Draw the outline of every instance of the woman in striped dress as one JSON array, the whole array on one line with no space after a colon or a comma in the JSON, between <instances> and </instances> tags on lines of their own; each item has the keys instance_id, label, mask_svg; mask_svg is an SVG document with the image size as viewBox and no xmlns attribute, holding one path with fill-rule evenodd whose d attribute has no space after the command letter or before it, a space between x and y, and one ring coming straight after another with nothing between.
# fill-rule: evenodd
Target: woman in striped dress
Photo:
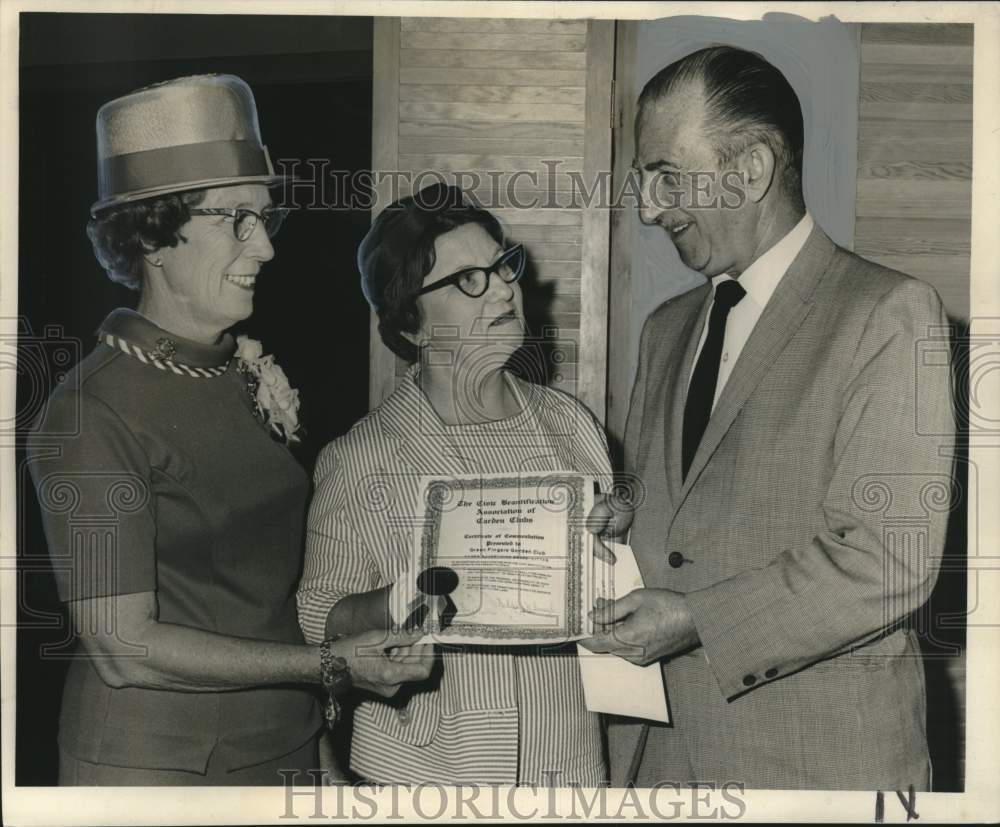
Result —
<instances>
[{"instance_id":1,"label":"woman in striped dress","mask_svg":"<svg viewBox=\"0 0 1000 827\"><path fill-rule=\"evenodd\" d=\"M334 634L384 626L393 618L394 584L406 575L420 508L420 475L544 472L567 469L609 479L610 469L605 436L587 409L567 394L521 380L504 368L524 342L525 324L519 279L524 267L524 249L508 245L496 217L464 202L458 189L434 185L387 208L376 220L358 253L363 289L378 315L380 336L389 348L412 364L394 393L352 429L326 447L317 463L314 498L308 520L306 560L298 595L300 622L308 642ZM410 684L392 704L378 698L362 701L355 713L350 767L367 780L382 783L600 784L605 778L598 717L585 708L575 646L565 647L450 647L440 653L440 666L427 682Z\"/></svg>"}]
</instances>

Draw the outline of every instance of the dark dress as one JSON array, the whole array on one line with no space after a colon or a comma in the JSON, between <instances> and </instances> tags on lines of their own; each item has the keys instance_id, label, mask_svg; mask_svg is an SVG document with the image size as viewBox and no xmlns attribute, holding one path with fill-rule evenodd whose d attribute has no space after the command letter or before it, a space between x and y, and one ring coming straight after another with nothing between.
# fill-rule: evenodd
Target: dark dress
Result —
<instances>
[{"instance_id":1,"label":"dark dress","mask_svg":"<svg viewBox=\"0 0 1000 827\"><path fill-rule=\"evenodd\" d=\"M213 347L178 338L131 311L117 310L102 324L98 345L52 394L41 429L30 445L31 465L60 596L63 600L156 591L160 621L232 636L302 644L295 605L308 477L283 444L274 440L254 415L242 376L237 370L232 337ZM296 752L315 737L322 722L315 694L307 687L277 686L227 692L183 692L106 686L81 648L69 671L62 704L59 741L62 753L79 761L125 768L207 773L239 770ZM151 356L171 355L155 364Z\"/></svg>"}]
</instances>

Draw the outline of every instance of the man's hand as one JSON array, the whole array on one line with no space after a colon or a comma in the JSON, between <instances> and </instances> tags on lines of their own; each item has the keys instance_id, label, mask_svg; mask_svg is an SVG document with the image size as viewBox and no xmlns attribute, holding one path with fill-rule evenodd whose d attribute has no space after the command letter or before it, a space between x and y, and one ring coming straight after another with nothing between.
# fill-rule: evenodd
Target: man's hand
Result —
<instances>
[{"instance_id":1,"label":"man's hand","mask_svg":"<svg viewBox=\"0 0 1000 827\"><path fill-rule=\"evenodd\" d=\"M430 675L434 662L434 644L417 644L423 633L419 629L394 635L381 630L365 632L338 640L332 647L333 654L345 658L350 668L353 686L357 689L369 691L384 697L396 695L402 683L425 680Z\"/></svg>"},{"instance_id":2,"label":"man's hand","mask_svg":"<svg viewBox=\"0 0 1000 827\"><path fill-rule=\"evenodd\" d=\"M599 631L594 637L579 642L593 652L615 654L637 665L645 665L693 648L700 643L697 631L686 605L683 594L665 589L637 589L615 601L605 601L599 597L591 614Z\"/></svg>"}]
</instances>

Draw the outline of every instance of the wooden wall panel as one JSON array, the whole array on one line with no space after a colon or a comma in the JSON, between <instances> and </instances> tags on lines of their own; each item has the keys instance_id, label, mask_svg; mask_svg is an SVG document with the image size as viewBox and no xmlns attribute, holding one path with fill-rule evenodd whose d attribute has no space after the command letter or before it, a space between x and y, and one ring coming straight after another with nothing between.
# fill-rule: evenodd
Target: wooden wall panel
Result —
<instances>
[{"instance_id":1,"label":"wooden wall panel","mask_svg":"<svg viewBox=\"0 0 1000 827\"><path fill-rule=\"evenodd\" d=\"M431 48L422 50L404 49L400 50L400 64L407 68L429 67L434 68L503 69L507 68L522 69L571 70L586 68L586 54L582 52L555 52L539 51L533 52L503 51L449 51Z\"/></svg>"},{"instance_id":2,"label":"wooden wall panel","mask_svg":"<svg viewBox=\"0 0 1000 827\"><path fill-rule=\"evenodd\" d=\"M952 316L969 317L972 150L972 78L973 26L954 24L864 24L861 33L861 68L855 249L856 253L934 284Z\"/></svg>"},{"instance_id":3,"label":"wooden wall panel","mask_svg":"<svg viewBox=\"0 0 1000 827\"><path fill-rule=\"evenodd\" d=\"M392 140L376 141L375 169L426 174L422 185L431 184L439 174L461 185L503 222L511 238L525 244L531 256L534 289L526 287L526 302L536 295L547 296L547 335L566 344L557 367L550 374L550 384L579 396L602 421L605 407L608 240L607 210L524 205L549 193L569 194L575 180L609 168L611 151L610 104L613 63L613 24L609 22L456 18L376 19L376 106L393 112L375 127L393 130ZM372 407L393 389L406 365L389 357L377 337L372 338ZM480 187L472 187L472 175L480 176ZM375 213L389 202L380 197ZM411 194L405 182L398 195Z\"/></svg>"}]
</instances>

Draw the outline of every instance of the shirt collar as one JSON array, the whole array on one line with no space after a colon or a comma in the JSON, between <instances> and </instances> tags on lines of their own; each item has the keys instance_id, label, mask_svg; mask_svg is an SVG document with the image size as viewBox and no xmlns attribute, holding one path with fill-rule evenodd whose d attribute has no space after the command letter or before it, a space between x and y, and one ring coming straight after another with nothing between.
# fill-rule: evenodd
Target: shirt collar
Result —
<instances>
[{"instance_id":1,"label":"shirt collar","mask_svg":"<svg viewBox=\"0 0 1000 827\"><path fill-rule=\"evenodd\" d=\"M755 304L761 308L765 307L778 284L804 245L814 226L814 221L807 210L796 226L748 267L740 276L738 281ZM722 281L731 277L727 273L712 278L713 289Z\"/></svg>"},{"instance_id":2,"label":"shirt collar","mask_svg":"<svg viewBox=\"0 0 1000 827\"><path fill-rule=\"evenodd\" d=\"M219 343L209 345L184 338L163 329L138 312L123 307L113 311L103 322L97 334L103 340L107 334L123 339L147 353L154 353L173 362L199 368L211 368L224 366L232 357L235 350L235 342L231 334L225 333Z\"/></svg>"}]
</instances>

